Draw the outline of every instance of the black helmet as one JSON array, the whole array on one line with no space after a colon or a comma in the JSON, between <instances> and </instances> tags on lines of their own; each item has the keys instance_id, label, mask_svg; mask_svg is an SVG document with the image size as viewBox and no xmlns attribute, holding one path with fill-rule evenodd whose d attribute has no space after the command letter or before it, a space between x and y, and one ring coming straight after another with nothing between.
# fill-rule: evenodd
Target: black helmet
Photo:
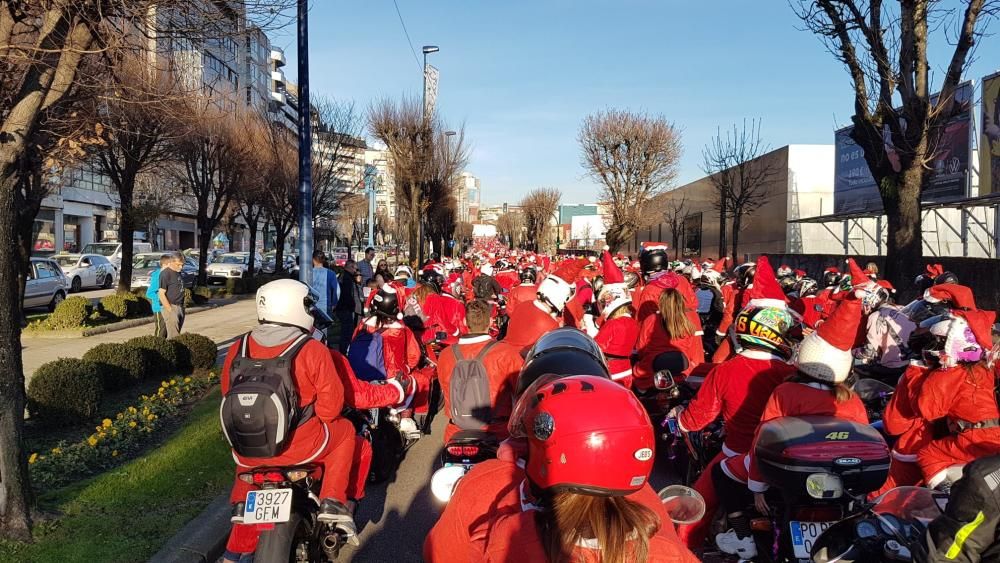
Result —
<instances>
[{"instance_id":1,"label":"black helmet","mask_svg":"<svg viewBox=\"0 0 1000 563\"><path fill-rule=\"evenodd\" d=\"M807 277L805 277L797 281L794 288L800 298L816 294L818 290L816 281Z\"/></svg>"},{"instance_id":2,"label":"black helmet","mask_svg":"<svg viewBox=\"0 0 1000 563\"><path fill-rule=\"evenodd\" d=\"M947 271L935 277L933 285L950 284L958 284L959 282L958 276L951 272Z\"/></svg>"},{"instance_id":3,"label":"black helmet","mask_svg":"<svg viewBox=\"0 0 1000 563\"><path fill-rule=\"evenodd\" d=\"M838 286L842 278L841 274L837 271L833 270L826 270L823 275L823 282L824 288Z\"/></svg>"},{"instance_id":4,"label":"black helmet","mask_svg":"<svg viewBox=\"0 0 1000 563\"><path fill-rule=\"evenodd\" d=\"M527 267L520 271L519 278L521 283L535 283L537 280L537 274L535 269L531 267Z\"/></svg>"},{"instance_id":5,"label":"black helmet","mask_svg":"<svg viewBox=\"0 0 1000 563\"><path fill-rule=\"evenodd\" d=\"M779 279L779 285L785 294L791 293L794 289L797 284L797 282L794 276L786 276Z\"/></svg>"},{"instance_id":6,"label":"black helmet","mask_svg":"<svg viewBox=\"0 0 1000 563\"><path fill-rule=\"evenodd\" d=\"M914 283L921 295L928 289L934 285L934 278L924 273L916 277Z\"/></svg>"},{"instance_id":7,"label":"black helmet","mask_svg":"<svg viewBox=\"0 0 1000 563\"><path fill-rule=\"evenodd\" d=\"M662 271L667 269L669 264L669 259L665 251L661 247L648 250L643 250L639 257L640 268L644 276L648 276L654 273Z\"/></svg>"},{"instance_id":8,"label":"black helmet","mask_svg":"<svg viewBox=\"0 0 1000 563\"><path fill-rule=\"evenodd\" d=\"M382 318L394 320L399 320L401 311L399 301L399 297L394 288L388 284L384 284L378 291L372 300L371 307L371 312L375 315Z\"/></svg>"},{"instance_id":9,"label":"black helmet","mask_svg":"<svg viewBox=\"0 0 1000 563\"><path fill-rule=\"evenodd\" d=\"M441 293L445 280L444 276L440 272L433 268L426 268L420 272L420 281L432 287L436 293Z\"/></svg>"},{"instance_id":10,"label":"black helmet","mask_svg":"<svg viewBox=\"0 0 1000 563\"><path fill-rule=\"evenodd\" d=\"M572 327L562 327L548 332L538 339L528 352L516 382L514 390L515 401L533 383L545 374L552 374L562 377L574 375L595 375L603 377L610 377L604 356L596 342L586 334Z\"/></svg>"},{"instance_id":11,"label":"black helmet","mask_svg":"<svg viewBox=\"0 0 1000 563\"><path fill-rule=\"evenodd\" d=\"M745 263L735 268L734 273L734 277L738 285L743 288L746 288L752 285L756 271L756 264L751 262L752 263Z\"/></svg>"}]
</instances>

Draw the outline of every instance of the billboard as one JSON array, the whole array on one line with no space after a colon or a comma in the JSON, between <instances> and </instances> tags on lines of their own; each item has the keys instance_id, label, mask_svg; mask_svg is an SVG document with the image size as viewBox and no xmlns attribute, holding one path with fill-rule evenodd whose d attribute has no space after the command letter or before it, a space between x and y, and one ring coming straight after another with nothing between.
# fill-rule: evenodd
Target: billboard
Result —
<instances>
[{"instance_id":1,"label":"billboard","mask_svg":"<svg viewBox=\"0 0 1000 563\"><path fill-rule=\"evenodd\" d=\"M1000 193L1000 72L982 79L982 131L979 145L980 165L980 171L979 194Z\"/></svg>"},{"instance_id":2,"label":"billboard","mask_svg":"<svg viewBox=\"0 0 1000 563\"><path fill-rule=\"evenodd\" d=\"M572 240L589 241L585 244L594 244L596 241L604 239L606 230L604 216L598 215L578 215L571 218L570 236Z\"/></svg>"},{"instance_id":3,"label":"billboard","mask_svg":"<svg viewBox=\"0 0 1000 563\"><path fill-rule=\"evenodd\" d=\"M972 84L966 81L956 89L955 97L959 113L946 123L942 132L935 158L931 164L934 171L923 193L923 201L943 201L967 196L973 92ZM863 150L849 137L854 127L848 127L835 132L835 156L834 213L870 211L877 212L882 210L882 204L876 183L864 158ZM889 158L897 171L899 166L892 146L888 125L883 133ZM936 103L936 95L930 102Z\"/></svg>"}]
</instances>

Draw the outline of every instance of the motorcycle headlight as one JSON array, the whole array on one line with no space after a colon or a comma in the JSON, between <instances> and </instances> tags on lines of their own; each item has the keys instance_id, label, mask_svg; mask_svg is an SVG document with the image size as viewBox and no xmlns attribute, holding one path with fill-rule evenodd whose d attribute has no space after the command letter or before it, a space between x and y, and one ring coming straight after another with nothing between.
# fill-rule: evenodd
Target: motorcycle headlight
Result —
<instances>
[{"instance_id":1,"label":"motorcycle headlight","mask_svg":"<svg viewBox=\"0 0 1000 563\"><path fill-rule=\"evenodd\" d=\"M841 478L837 475L826 473L816 473L808 476L806 480L806 490L809 496L816 499L833 499L840 498L843 494L843 486Z\"/></svg>"},{"instance_id":2,"label":"motorcycle headlight","mask_svg":"<svg viewBox=\"0 0 1000 563\"><path fill-rule=\"evenodd\" d=\"M441 468L432 475L431 482L431 492L436 499L443 503L447 503L450 499L458 482L466 473L465 467L460 465L452 465Z\"/></svg>"}]
</instances>

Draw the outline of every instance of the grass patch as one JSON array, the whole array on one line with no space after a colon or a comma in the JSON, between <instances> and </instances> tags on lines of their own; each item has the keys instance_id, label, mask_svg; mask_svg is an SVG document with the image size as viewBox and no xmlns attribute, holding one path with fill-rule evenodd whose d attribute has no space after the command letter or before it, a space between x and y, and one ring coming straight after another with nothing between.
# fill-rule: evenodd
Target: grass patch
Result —
<instances>
[{"instance_id":1,"label":"grass patch","mask_svg":"<svg viewBox=\"0 0 1000 563\"><path fill-rule=\"evenodd\" d=\"M186 424L160 447L118 468L59 490L43 494L39 500L40 509L60 514L58 520L36 523L35 544L0 542L0 562L121 562L146 561L178 530L208 505L216 495L227 490L232 483L234 467L229 449L222 435L218 419L219 390L214 390L193 409Z\"/></svg>"}]
</instances>

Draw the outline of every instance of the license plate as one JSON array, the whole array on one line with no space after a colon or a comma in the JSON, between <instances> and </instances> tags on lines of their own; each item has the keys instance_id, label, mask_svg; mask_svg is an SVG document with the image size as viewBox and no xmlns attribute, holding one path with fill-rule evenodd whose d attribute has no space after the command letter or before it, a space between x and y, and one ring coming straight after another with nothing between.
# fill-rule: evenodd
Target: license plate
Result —
<instances>
[{"instance_id":1,"label":"license plate","mask_svg":"<svg viewBox=\"0 0 1000 563\"><path fill-rule=\"evenodd\" d=\"M290 518L292 503L292 489L271 489L267 490L252 491L247 494L245 505L244 524L266 524L287 522Z\"/></svg>"},{"instance_id":2,"label":"license plate","mask_svg":"<svg viewBox=\"0 0 1000 563\"><path fill-rule=\"evenodd\" d=\"M809 522L791 521L789 524L791 535L791 541L795 557L799 559L810 559L810 553L817 538L827 529L832 526L836 522Z\"/></svg>"}]
</instances>

